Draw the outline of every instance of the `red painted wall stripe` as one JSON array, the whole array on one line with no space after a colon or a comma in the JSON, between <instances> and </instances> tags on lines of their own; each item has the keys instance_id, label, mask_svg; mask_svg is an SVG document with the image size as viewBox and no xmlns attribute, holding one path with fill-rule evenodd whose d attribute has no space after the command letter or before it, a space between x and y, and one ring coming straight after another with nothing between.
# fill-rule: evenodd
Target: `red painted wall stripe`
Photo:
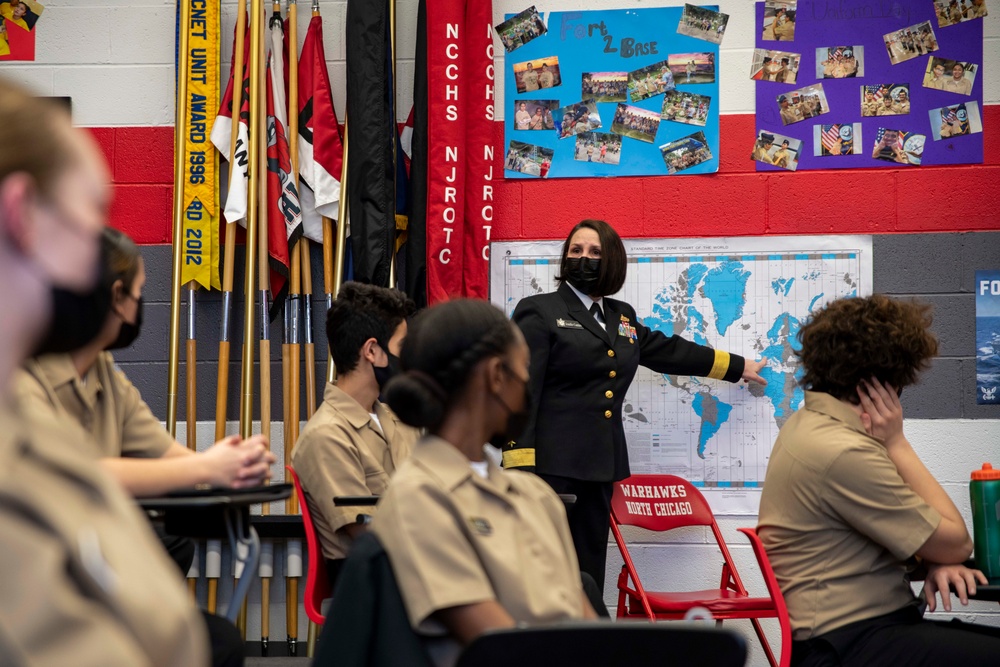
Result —
<instances>
[{"instance_id":1,"label":"red painted wall stripe","mask_svg":"<svg viewBox=\"0 0 1000 667\"><path fill-rule=\"evenodd\" d=\"M866 170L811 171L794 174L755 172L749 153L755 136L753 115L721 115L720 173L708 176L660 177L495 181L495 212L491 238L497 240L562 238L573 223L585 217L604 218L626 237L742 236L777 234L946 232L1000 230L1000 105L984 106L984 165ZM140 244L164 244L170 242L173 144L173 127L122 127L90 129L109 160L115 192L110 224L131 234ZM494 122L495 174L503 173L503 124Z\"/></svg>"}]
</instances>

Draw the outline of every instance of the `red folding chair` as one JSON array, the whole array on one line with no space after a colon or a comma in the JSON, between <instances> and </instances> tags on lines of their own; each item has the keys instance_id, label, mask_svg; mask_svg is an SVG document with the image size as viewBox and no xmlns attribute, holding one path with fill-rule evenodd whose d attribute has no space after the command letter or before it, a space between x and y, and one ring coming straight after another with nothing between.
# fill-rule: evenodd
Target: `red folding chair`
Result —
<instances>
[{"instance_id":1,"label":"red folding chair","mask_svg":"<svg viewBox=\"0 0 1000 667\"><path fill-rule=\"evenodd\" d=\"M332 592L328 579L325 561L320 544L318 535L310 513L309 506L297 474L291 465L287 465L286 469L295 488L301 511L306 537L308 560L308 565L304 603L306 613L310 620L319 625L323 624L325 620L322 610L322 602L331 596Z\"/></svg>"},{"instance_id":2,"label":"red folding chair","mask_svg":"<svg viewBox=\"0 0 1000 667\"><path fill-rule=\"evenodd\" d=\"M772 667L788 667L791 655L791 631L788 613L774 574L758 536L751 529L739 529L748 537L762 572L770 597L750 597L741 580L710 508L701 493L685 479L670 475L636 475L615 484L611 507L611 529L624 561L618 580L618 619L635 618L681 620L692 607L706 608L718 622L730 619L750 619ZM629 525L657 532L663 532L685 526L710 526L723 558L721 581L718 589L677 592L649 592L643 587L620 530L620 525ZM781 630L781 662L776 660L759 622L759 618L778 618Z\"/></svg>"}]
</instances>

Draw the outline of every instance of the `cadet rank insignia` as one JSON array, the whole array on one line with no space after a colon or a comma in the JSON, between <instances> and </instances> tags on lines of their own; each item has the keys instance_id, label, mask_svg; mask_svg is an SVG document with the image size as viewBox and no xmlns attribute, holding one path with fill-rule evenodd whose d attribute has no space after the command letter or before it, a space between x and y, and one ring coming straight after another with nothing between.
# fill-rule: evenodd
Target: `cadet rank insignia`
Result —
<instances>
[{"instance_id":1,"label":"cadet rank insignia","mask_svg":"<svg viewBox=\"0 0 1000 667\"><path fill-rule=\"evenodd\" d=\"M618 331L619 336L628 338L630 343L633 344L637 338L637 332L635 327L630 324L630 320L625 315L621 315Z\"/></svg>"},{"instance_id":2,"label":"cadet rank insignia","mask_svg":"<svg viewBox=\"0 0 1000 667\"><path fill-rule=\"evenodd\" d=\"M486 518L476 518L470 517L468 520L471 526L476 533L480 535L487 536L492 533L492 527Z\"/></svg>"}]
</instances>

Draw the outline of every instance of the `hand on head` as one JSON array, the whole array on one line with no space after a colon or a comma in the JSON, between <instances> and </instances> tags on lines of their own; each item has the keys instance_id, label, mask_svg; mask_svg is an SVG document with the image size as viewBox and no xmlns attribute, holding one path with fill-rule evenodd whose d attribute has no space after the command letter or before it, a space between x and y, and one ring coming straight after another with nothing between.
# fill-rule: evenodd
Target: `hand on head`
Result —
<instances>
[{"instance_id":1,"label":"hand on head","mask_svg":"<svg viewBox=\"0 0 1000 667\"><path fill-rule=\"evenodd\" d=\"M897 443L903 434L903 420L902 409L899 397L899 392L888 383L884 384L873 377L868 381L862 380L861 384L857 387L857 391L863 411L861 417L866 432L882 442L887 448Z\"/></svg>"}]
</instances>

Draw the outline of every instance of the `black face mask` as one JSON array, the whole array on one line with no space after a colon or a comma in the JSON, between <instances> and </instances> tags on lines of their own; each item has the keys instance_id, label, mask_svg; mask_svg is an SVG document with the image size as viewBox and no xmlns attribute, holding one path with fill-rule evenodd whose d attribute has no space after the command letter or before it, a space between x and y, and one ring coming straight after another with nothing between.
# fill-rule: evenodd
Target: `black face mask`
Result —
<instances>
[{"instance_id":1,"label":"black face mask","mask_svg":"<svg viewBox=\"0 0 1000 667\"><path fill-rule=\"evenodd\" d=\"M527 382L524 382L524 397L523 408L515 412L497 395L497 399L509 413L505 429L500 433L496 434L490 439L489 444L494 447L501 450L512 442L522 436L527 427L531 415L533 399L530 386ZM507 373L519 381L523 381L511 372L505 365L504 367Z\"/></svg>"},{"instance_id":2,"label":"black face mask","mask_svg":"<svg viewBox=\"0 0 1000 667\"><path fill-rule=\"evenodd\" d=\"M596 287L599 280L600 272L600 259L594 258L575 257L566 259L567 274L565 278L571 285L584 294L590 296Z\"/></svg>"},{"instance_id":3,"label":"black face mask","mask_svg":"<svg viewBox=\"0 0 1000 667\"><path fill-rule=\"evenodd\" d=\"M111 306L111 292L105 272L106 263L102 249L100 261L100 275L93 288L82 292L78 292L55 286L51 287L52 316L47 330L33 351L32 356L54 353L64 353L78 350L94 340L103 327Z\"/></svg>"},{"instance_id":4,"label":"black face mask","mask_svg":"<svg viewBox=\"0 0 1000 667\"><path fill-rule=\"evenodd\" d=\"M399 357L387 351L388 364L383 367L373 367L375 378L381 392L389 381L396 376L402 373L401 362Z\"/></svg>"},{"instance_id":5,"label":"black face mask","mask_svg":"<svg viewBox=\"0 0 1000 667\"><path fill-rule=\"evenodd\" d=\"M140 297L136 300L137 304L135 322L131 323L123 321L118 336L114 342L105 348L107 350L122 349L131 346L140 334L143 316L143 299Z\"/></svg>"}]
</instances>

